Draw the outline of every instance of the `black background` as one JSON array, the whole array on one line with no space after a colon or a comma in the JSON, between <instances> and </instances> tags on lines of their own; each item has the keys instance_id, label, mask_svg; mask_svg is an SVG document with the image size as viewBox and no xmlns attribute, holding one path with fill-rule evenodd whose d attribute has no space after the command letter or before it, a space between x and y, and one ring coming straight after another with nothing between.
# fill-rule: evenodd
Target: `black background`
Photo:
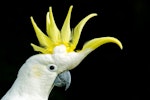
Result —
<instances>
[{"instance_id":1,"label":"black background","mask_svg":"<svg viewBox=\"0 0 150 100\"><path fill-rule=\"evenodd\" d=\"M52 6L55 20L58 27L60 30L62 25L71 4L74 6L72 13L71 22L71 28L74 28L79 21L86 16L91 13L97 13L99 16L90 19L84 27L82 33L77 49L81 49L85 42L96 37L108 36L112 36L118 38L122 43L124 48L121 51L118 46L112 43L106 44L97 49L86 57L78 67L71 71L72 77L72 82L70 88L66 91L64 91L64 88L54 88L50 96L50 100L66 100L92 98L92 100L96 99L101 100L107 100L111 99L120 100L149 100L150 98L149 94L150 90L148 82L149 78L149 72L150 72L148 60L149 58L148 45L148 36L149 32L147 28L148 28L150 20L149 18L148 3L146 0L6 0L1 3L0 14L0 41L1 45L0 50L0 99L11 86L16 78L19 69L27 58L38 53L33 51L32 46L31 48L30 43L38 44L38 42L30 20L30 16L33 16L36 22L43 32L45 33L45 26L46 14L48 10L49 6Z\"/></svg>"}]
</instances>

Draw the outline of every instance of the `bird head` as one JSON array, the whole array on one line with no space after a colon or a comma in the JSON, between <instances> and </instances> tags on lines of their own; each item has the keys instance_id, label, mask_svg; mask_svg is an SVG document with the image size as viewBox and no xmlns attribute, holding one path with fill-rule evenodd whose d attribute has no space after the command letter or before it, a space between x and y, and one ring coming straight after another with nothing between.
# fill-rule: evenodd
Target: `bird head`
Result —
<instances>
[{"instance_id":1,"label":"bird head","mask_svg":"<svg viewBox=\"0 0 150 100\"><path fill-rule=\"evenodd\" d=\"M39 42L40 46L38 46L32 43L31 44L34 50L40 52L40 54L36 55L29 60L36 59L37 59L39 64L41 65L39 69L38 68L34 68L36 69L35 71L37 75L43 71L44 72L42 69L42 67L46 66L45 68L51 71L49 72L47 72L47 76L53 75L54 77L55 75L54 81L54 85L57 86L62 86L66 85L66 90L69 86L71 81L69 70L71 70L78 66L80 63L86 56L97 48L104 44L109 43L111 42L117 44L122 50L122 45L120 41L116 38L112 37L105 37L95 38L91 40L86 42L81 50L77 50L76 48L80 38L81 32L84 26L89 19L95 16L97 16L97 14L95 13L90 14L83 19L77 24L73 30L70 29L70 22L71 14L73 6L70 6L69 10L61 30L58 29L53 16L52 7L49 8L49 12L47 12L46 19L46 30L47 34L44 34L34 21L33 17L31 17L31 21L36 34L37 38Z\"/></svg>"}]
</instances>

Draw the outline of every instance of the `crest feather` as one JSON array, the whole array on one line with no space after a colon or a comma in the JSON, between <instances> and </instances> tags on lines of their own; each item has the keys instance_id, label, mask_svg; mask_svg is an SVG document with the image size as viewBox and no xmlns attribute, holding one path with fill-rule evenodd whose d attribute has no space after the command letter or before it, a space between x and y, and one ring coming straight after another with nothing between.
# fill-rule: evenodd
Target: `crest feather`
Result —
<instances>
[{"instance_id":1,"label":"crest feather","mask_svg":"<svg viewBox=\"0 0 150 100\"><path fill-rule=\"evenodd\" d=\"M48 20L47 24L46 28L47 26L47 33L49 37L50 37L54 44L57 44L61 42L60 36L60 32L59 29L58 29L54 19L52 11L52 7L49 8L49 13L47 13L47 22Z\"/></svg>"},{"instance_id":2,"label":"crest feather","mask_svg":"<svg viewBox=\"0 0 150 100\"><path fill-rule=\"evenodd\" d=\"M41 53L45 53L45 49L32 43L31 44L32 48L33 46L34 51L41 52ZM51 51L50 50L50 52L51 52Z\"/></svg>"},{"instance_id":3,"label":"crest feather","mask_svg":"<svg viewBox=\"0 0 150 100\"><path fill-rule=\"evenodd\" d=\"M78 43L81 33L82 30L87 21L91 18L95 16L97 16L97 14L95 13L93 13L87 16L79 22L75 28L74 27L73 33L72 46L73 46L72 49L74 50L76 47Z\"/></svg>"},{"instance_id":4,"label":"crest feather","mask_svg":"<svg viewBox=\"0 0 150 100\"><path fill-rule=\"evenodd\" d=\"M33 25L34 29L36 33L36 35L41 46L46 47L50 45L52 45L51 39L47 36L39 29L34 20L33 17L29 17L31 18L31 21Z\"/></svg>"},{"instance_id":5,"label":"crest feather","mask_svg":"<svg viewBox=\"0 0 150 100\"><path fill-rule=\"evenodd\" d=\"M69 10L63 25L61 31L62 42L65 44L68 44L71 39L71 35L70 22L71 14L73 6L70 6Z\"/></svg>"},{"instance_id":6,"label":"crest feather","mask_svg":"<svg viewBox=\"0 0 150 100\"><path fill-rule=\"evenodd\" d=\"M100 38L96 38L91 40L84 44L83 48L82 49L83 51L87 49L91 49L94 50L104 44L112 42L113 43L117 44L120 48L121 49L123 49L123 47L121 43L117 38L111 37L102 37Z\"/></svg>"},{"instance_id":7,"label":"crest feather","mask_svg":"<svg viewBox=\"0 0 150 100\"><path fill-rule=\"evenodd\" d=\"M42 47L32 44L30 45L35 49L33 50L38 51L45 54L48 53L53 53L55 47L59 45L65 45L66 49L67 52L71 52L75 50L80 38L81 32L84 26L89 19L95 16L97 16L97 14L95 13L90 14L80 21L76 26L72 32L71 33L70 24L71 14L73 6L70 6L69 10L63 25L61 31L57 28L53 15L52 11L52 7L49 8L49 12L47 12L46 19L46 29L47 35L44 34L38 27L34 21L34 20L31 16L31 21L33 25L34 29L36 33L36 35L41 46ZM81 51L86 51L87 49L91 49L91 51L95 50L97 48L102 45L106 43L112 42L117 44L121 49L123 48L121 42L117 39L113 37L103 37L101 38L96 38L91 40L84 44L84 45Z\"/></svg>"}]
</instances>

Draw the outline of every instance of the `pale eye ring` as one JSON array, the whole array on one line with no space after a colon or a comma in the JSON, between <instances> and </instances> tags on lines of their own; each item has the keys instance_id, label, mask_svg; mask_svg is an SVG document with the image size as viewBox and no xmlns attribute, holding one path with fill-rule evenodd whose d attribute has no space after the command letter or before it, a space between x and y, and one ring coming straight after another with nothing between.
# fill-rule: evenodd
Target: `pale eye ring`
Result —
<instances>
[{"instance_id":1,"label":"pale eye ring","mask_svg":"<svg viewBox=\"0 0 150 100\"><path fill-rule=\"evenodd\" d=\"M50 71L56 71L57 70L57 66L53 64L50 64L48 67Z\"/></svg>"}]
</instances>

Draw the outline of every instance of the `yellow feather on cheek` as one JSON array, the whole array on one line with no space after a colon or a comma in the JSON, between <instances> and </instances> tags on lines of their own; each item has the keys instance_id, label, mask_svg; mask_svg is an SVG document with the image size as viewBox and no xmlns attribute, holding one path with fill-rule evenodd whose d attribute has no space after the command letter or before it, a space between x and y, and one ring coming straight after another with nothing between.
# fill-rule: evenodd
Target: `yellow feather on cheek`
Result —
<instances>
[{"instance_id":1,"label":"yellow feather on cheek","mask_svg":"<svg viewBox=\"0 0 150 100\"><path fill-rule=\"evenodd\" d=\"M32 69L33 75L33 76L37 77L37 78L41 76L42 76L42 70L41 72L37 66L39 65L35 65L35 67L34 65Z\"/></svg>"}]
</instances>

